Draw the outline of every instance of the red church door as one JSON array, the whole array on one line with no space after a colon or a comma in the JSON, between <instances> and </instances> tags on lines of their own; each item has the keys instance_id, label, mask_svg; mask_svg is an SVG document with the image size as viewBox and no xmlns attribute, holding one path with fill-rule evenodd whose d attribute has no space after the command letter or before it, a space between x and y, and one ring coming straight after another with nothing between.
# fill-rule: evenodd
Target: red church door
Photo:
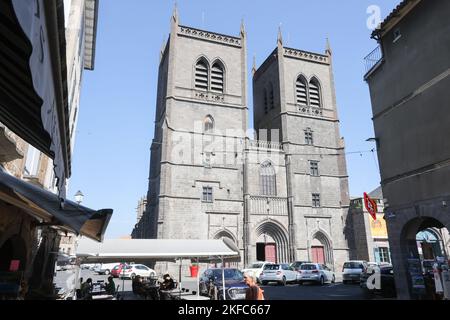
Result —
<instances>
[{"instance_id":1,"label":"red church door","mask_svg":"<svg viewBox=\"0 0 450 320\"><path fill-rule=\"evenodd\" d=\"M325 260L324 247L312 247L312 260L314 263L325 264Z\"/></svg>"},{"instance_id":2,"label":"red church door","mask_svg":"<svg viewBox=\"0 0 450 320\"><path fill-rule=\"evenodd\" d=\"M265 260L269 262L275 263L277 262L276 255L276 245L274 244L266 244L265 247Z\"/></svg>"}]
</instances>

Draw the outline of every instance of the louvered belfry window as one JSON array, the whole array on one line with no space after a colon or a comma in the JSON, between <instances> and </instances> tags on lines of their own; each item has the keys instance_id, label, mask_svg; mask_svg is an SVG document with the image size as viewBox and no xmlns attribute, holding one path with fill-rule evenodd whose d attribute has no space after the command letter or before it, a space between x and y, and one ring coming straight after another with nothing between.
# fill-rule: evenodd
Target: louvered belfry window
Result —
<instances>
[{"instance_id":1,"label":"louvered belfry window","mask_svg":"<svg viewBox=\"0 0 450 320\"><path fill-rule=\"evenodd\" d=\"M207 91L208 89L208 84L209 72L207 63L203 60L200 60L197 64L195 70L195 88L201 90Z\"/></svg>"},{"instance_id":2,"label":"louvered belfry window","mask_svg":"<svg viewBox=\"0 0 450 320\"><path fill-rule=\"evenodd\" d=\"M310 105L313 107L317 107L317 108L321 107L320 91L320 87L318 82L316 79L312 79L310 82L309 87Z\"/></svg>"},{"instance_id":3,"label":"louvered belfry window","mask_svg":"<svg viewBox=\"0 0 450 320\"><path fill-rule=\"evenodd\" d=\"M211 91L221 93L225 92L224 91L224 74L223 67L220 63L216 62L212 67L211 72Z\"/></svg>"},{"instance_id":4,"label":"louvered belfry window","mask_svg":"<svg viewBox=\"0 0 450 320\"><path fill-rule=\"evenodd\" d=\"M299 77L297 80L296 85L296 98L297 104L298 104L306 106L307 104L307 88L306 81L303 77Z\"/></svg>"}]
</instances>

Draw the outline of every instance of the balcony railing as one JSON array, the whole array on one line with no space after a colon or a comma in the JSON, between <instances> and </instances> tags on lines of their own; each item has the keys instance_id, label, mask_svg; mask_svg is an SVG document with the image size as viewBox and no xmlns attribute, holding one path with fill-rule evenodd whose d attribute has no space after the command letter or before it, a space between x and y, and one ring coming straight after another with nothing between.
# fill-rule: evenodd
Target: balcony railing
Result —
<instances>
[{"instance_id":1,"label":"balcony railing","mask_svg":"<svg viewBox=\"0 0 450 320\"><path fill-rule=\"evenodd\" d=\"M269 196L250 196L249 203L249 213L257 215L266 215L287 216L288 214L287 203L287 199L285 198Z\"/></svg>"},{"instance_id":2,"label":"balcony railing","mask_svg":"<svg viewBox=\"0 0 450 320\"><path fill-rule=\"evenodd\" d=\"M256 140L249 140L249 144L248 147L251 148L270 149L279 150L283 150L282 145L279 143L270 141Z\"/></svg>"},{"instance_id":3,"label":"balcony railing","mask_svg":"<svg viewBox=\"0 0 450 320\"><path fill-rule=\"evenodd\" d=\"M365 64L366 73L367 73L376 65L383 59L383 54L380 46L379 46L376 48L364 58Z\"/></svg>"}]
</instances>

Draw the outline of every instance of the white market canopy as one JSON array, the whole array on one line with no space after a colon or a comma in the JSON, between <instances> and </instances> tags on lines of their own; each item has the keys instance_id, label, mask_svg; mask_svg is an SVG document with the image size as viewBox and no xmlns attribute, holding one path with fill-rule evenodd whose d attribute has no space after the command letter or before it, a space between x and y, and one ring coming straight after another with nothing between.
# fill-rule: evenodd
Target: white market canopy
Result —
<instances>
[{"instance_id":1,"label":"white market canopy","mask_svg":"<svg viewBox=\"0 0 450 320\"><path fill-rule=\"evenodd\" d=\"M240 257L239 250L236 246L230 239L224 238L220 240L164 239L123 239L105 240L100 243L84 238L79 241L77 252L77 258L79 258L81 263L136 262L161 261L174 261L177 259L192 259L201 262L218 262L222 260L229 262L240 262Z\"/></svg>"}]
</instances>

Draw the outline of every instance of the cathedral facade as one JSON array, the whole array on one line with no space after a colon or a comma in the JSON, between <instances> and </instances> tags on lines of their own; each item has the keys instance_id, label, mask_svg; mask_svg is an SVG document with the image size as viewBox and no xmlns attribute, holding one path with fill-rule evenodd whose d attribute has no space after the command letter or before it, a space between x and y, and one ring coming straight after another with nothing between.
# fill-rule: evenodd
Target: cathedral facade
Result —
<instances>
[{"instance_id":1,"label":"cathedral facade","mask_svg":"<svg viewBox=\"0 0 450 320\"><path fill-rule=\"evenodd\" d=\"M324 55L285 47L280 32L275 49L258 69L253 65L253 131L248 130L246 33L242 24L239 36L230 36L180 25L176 10L172 16L170 38L161 50L154 136L152 144L147 208L142 220L147 222L143 238L180 239L210 239L231 238L241 251L242 264L265 260L274 262L311 261L324 263L339 271L348 257L348 247L344 227L349 204L348 185L344 144L340 136L332 66L332 53L328 44Z\"/></svg>"}]
</instances>

